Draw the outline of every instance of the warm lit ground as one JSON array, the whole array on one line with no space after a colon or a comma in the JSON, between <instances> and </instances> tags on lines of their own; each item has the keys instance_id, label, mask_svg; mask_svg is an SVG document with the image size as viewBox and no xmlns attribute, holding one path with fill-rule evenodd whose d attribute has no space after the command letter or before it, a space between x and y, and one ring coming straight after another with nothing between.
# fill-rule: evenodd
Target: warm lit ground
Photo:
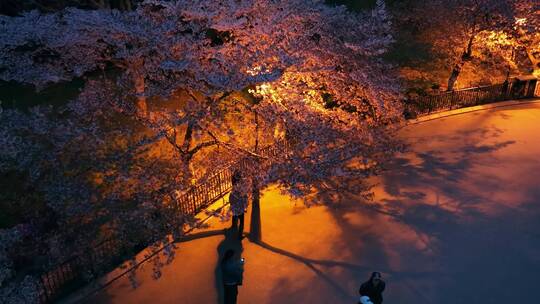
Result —
<instances>
[{"instance_id":1,"label":"warm lit ground","mask_svg":"<svg viewBox=\"0 0 540 304\"><path fill-rule=\"evenodd\" d=\"M379 182L374 202L366 206L345 193L338 207L303 207L302 202L293 202L273 189L265 192L261 204L263 244L259 245L243 240L243 255L246 260L244 284L239 290L239 303L356 303L358 285L366 279L372 270L382 271L387 283L384 303L537 303L540 266L540 102L525 105L481 111L444 118L410 126L403 130L402 135L411 145L411 152L399 156ZM89 299L86 303L218 303L220 286L217 268L218 254L234 243L218 233L179 244L175 261L163 269L162 278L156 281L150 277L151 263L139 271L140 287L133 290L126 278L118 280L108 288ZM222 229L224 224L212 219L210 230Z\"/></svg>"}]
</instances>

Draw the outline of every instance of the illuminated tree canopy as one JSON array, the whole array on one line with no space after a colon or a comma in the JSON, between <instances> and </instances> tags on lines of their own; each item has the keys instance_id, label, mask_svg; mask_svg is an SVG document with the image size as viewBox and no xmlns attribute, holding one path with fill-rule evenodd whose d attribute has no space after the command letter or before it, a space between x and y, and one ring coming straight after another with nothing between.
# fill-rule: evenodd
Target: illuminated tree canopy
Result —
<instances>
[{"instance_id":1,"label":"illuminated tree canopy","mask_svg":"<svg viewBox=\"0 0 540 304\"><path fill-rule=\"evenodd\" d=\"M504 81L507 75L528 74L535 68L533 55L538 47L537 36L540 10L535 1L521 0L516 1L498 0L466 1L422 1L410 0L392 5L398 30L406 33L397 34L405 42L397 43L397 48L409 43L413 55L422 54L416 57L412 56L412 61L404 64L400 67L405 74L412 78L429 78L441 87L449 90Z\"/></svg>"},{"instance_id":2,"label":"illuminated tree canopy","mask_svg":"<svg viewBox=\"0 0 540 304\"><path fill-rule=\"evenodd\" d=\"M203 180L213 172L246 157L256 159L244 173L261 187L276 181L296 196L311 193L327 180L369 176L397 148L392 138L394 123L399 122L401 110L398 101L398 87L389 67L380 58L393 41L390 21L383 0L371 11L352 13L342 6L327 6L321 1L231 1L146 1L132 11L67 9L47 15L34 10L17 17L0 16L0 80L31 84L40 90L55 83L81 78L86 82L78 97L62 106L37 106L25 111L9 108L2 110L0 168L2 174L16 174L27 189L32 189L43 210L52 214L52 223L38 220L3 230L2 237L10 240L0 254L3 264L1 282L6 282L15 274L10 258L26 238L40 243L48 262L59 262L67 255L83 251L98 240L110 236L129 242L153 242L161 240L165 234L177 231L184 221L166 207L193 182ZM260 147L274 144L287 139L290 148L284 155L268 158L257 154ZM15 298L20 296L7 287L2 290ZM39 254L29 250L28 256Z\"/></svg>"}]
</instances>

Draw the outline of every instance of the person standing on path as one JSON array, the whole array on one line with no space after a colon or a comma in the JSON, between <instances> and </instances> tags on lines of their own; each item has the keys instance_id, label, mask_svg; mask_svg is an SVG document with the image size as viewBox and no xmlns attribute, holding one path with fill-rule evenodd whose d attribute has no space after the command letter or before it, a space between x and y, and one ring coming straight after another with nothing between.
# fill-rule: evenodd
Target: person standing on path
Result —
<instances>
[{"instance_id":1,"label":"person standing on path","mask_svg":"<svg viewBox=\"0 0 540 304\"><path fill-rule=\"evenodd\" d=\"M244 193L246 186L243 181L240 171L235 170L232 177L232 189L231 193L229 197L230 207L232 214L232 224L231 229L238 229L238 239L241 240L243 239L244 222L244 215L247 208L248 203L248 199L247 194Z\"/></svg>"},{"instance_id":2,"label":"person standing on path","mask_svg":"<svg viewBox=\"0 0 540 304\"><path fill-rule=\"evenodd\" d=\"M236 304L237 300L238 290L238 286L242 285L243 277L243 267L244 259L235 259L235 251L231 249L226 251L224 256L221 262L222 273L222 277L224 290L224 304Z\"/></svg>"},{"instance_id":3,"label":"person standing on path","mask_svg":"<svg viewBox=\"0 0 540 304\"><path fill-rule=\"evenodd\" d=\"M385 282L382 280L380 272L373 272L369 280L365 282L360 286L359 291L360 296L366 296L370 299L373 304L382 304L383 300L382 294L385 288Z\"/></svg>"}]
</instances>

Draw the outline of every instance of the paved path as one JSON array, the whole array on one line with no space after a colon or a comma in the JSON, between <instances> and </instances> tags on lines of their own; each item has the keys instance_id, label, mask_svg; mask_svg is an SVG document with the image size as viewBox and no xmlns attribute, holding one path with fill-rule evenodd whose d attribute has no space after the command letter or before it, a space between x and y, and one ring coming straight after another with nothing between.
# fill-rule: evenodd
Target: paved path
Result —
<instances>
[{"instance_id":1,"label":"paved path","mask_svg":"<svg viewBox=\"0 0 540 304\"><path fill-rule=\"evenodd\" d=\"M305 207L302 202L292 200L275 189L265 191L261 201L262 244L255 244L244 239L242 255L246 258L244 285L239 290L239 303L355 303L357 288L373 269L382 271L387 284L385 303L415 304L428 303L537 303L540 265L540 103L481 111L444 118L409 126L403 129L401 135L410 145L410 151L398 156L383 176L372 182L378 182L373 203L365 203L358 195L344 193L326 198L331 207L317 206ZM141 286L134 290L127 279L120 279L103 291L88 299L88 303L218 303L220 297L218 260L225 248L240 246L222 233L225 224L213 219L208 228L195 234L198 238L178 244L174 261L165 267L159 280L151 279L152 265L148 264L136 274ZM246 221L249 230L249 216Z\"/></svg>"}]
</instances>

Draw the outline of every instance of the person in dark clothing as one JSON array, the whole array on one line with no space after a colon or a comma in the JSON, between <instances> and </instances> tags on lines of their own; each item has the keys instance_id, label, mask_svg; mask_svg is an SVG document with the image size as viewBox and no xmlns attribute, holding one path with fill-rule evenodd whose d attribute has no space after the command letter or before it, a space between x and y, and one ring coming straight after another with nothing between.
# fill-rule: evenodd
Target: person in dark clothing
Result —
<instances>
[{"instance_id":1,"label":"person in dark clothing","mask_svg":"<svg viewBox=\"0 0 540 304\"><path fill-rule=\"evenodd\" d=\"M373 272L369 280L364 283L360 286L359 291L360 296L368 296L373 303L374 304L380 304L383 302L383 298L382 294L385 288L385 282L381 278L381 272Z\"/></svg>"},{"instance_id":2,"label":"person in dark clothing","mask_svg":"<svg viewBox=\"0 0 540 304\"><path fill-rule=\"evenodd\" d=\"M232 214L232 224L231 229L238 229L238 237L240 240L243 238L244 220L244 214L247 208L248 200L247 195L241 192L241 188L245 185L241 185L242 179L241 175L239 171L235 171L232 177L232 189L231 193L229 197L230 207Z\"/></svg>"},{"instance_id":3,"label":"person in dark clothing","mask_svg":"<svg viewBox=\"0 0 540 304\"><path fill-rule=\"evenodd\" d=\"M236 304L237 300L238 290L238 286L242 285L243 275L243 259L234 259L235 251L231 249L226 251L224 256L221 262L222 273L222 277L224 290L224 304Z\"/></svg>"}]
</instances>

